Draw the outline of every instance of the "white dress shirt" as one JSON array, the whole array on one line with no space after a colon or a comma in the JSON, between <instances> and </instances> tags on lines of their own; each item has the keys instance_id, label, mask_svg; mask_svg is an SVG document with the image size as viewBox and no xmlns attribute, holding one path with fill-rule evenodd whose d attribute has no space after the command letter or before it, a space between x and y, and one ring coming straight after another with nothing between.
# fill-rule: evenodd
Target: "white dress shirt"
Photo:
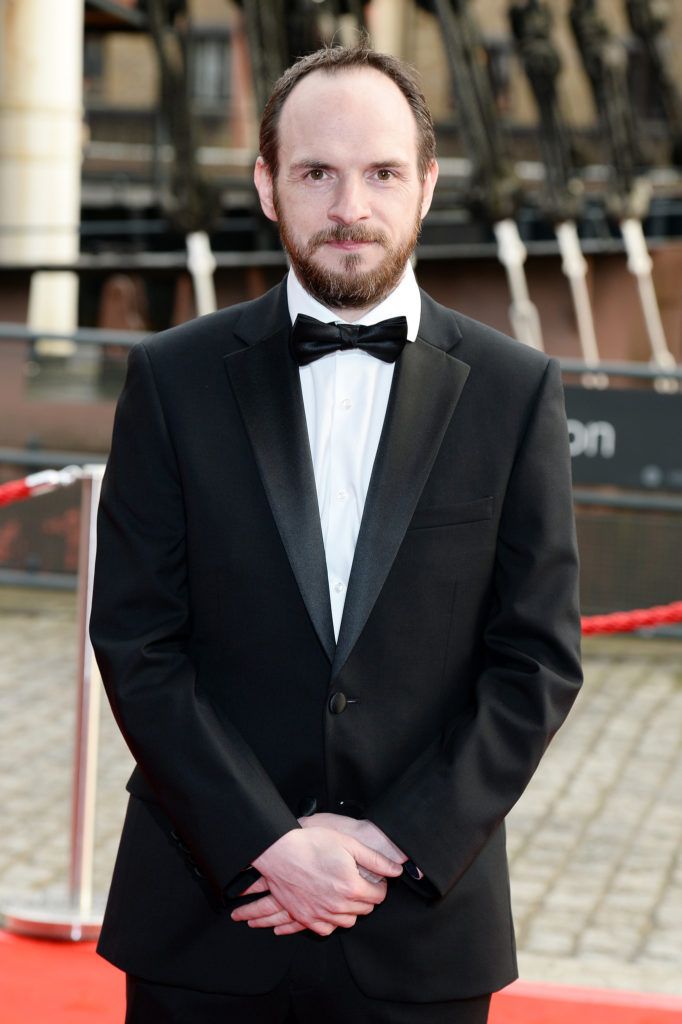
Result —
<instances>
[{"instance_id":1,"label":"white dress shirt","mask_svg":"<svg viewBox=\"0 0 682 1024\"><path fill-rule=\"evenodd\" d=\"M345 350L331 353L299 369L317 493L326 560L334 631L337 639L359 530L371 474L383 425L395 366L359 350ZM409 264L399 284L387 298L354 323L372 325L382 320L401 315L406 316L408 341L414 341L418 333L421 311L420 294L412 268ZM288 305L292 323L298 314L306 314L324 322L345 322L309 294L290 269L287 282Z\"/></svg>"}]
</instances>

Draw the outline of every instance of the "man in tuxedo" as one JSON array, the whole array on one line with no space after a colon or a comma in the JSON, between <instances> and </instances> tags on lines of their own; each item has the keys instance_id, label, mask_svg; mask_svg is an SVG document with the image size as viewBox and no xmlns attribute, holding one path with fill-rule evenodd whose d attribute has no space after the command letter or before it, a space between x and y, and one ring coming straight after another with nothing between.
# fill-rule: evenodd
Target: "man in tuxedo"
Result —
<instances>
[{"instance_id":1,"label":"man in tuxedo","mask_svg":"<svg viewBox=\"0 0 682 1024\"><path fill-rule=\"evenodd\" d=\"M102 493L91 634L112 708L137 764L98 950L128 973L128 1024L176 1022L357 1022L479 1024L487 1019L490 994L516 977L503 818L521 794L580 687L577 571L566 429L559 372L554 361L436 303L418 288L409 262L437 180L432 119L410 68L365 48L338 47L301 59L276 84L263 118L255 181L264 213L277 223L292 267L284 281L265 296L170 330L132 350Z\"/></svg>"}]
</instances>

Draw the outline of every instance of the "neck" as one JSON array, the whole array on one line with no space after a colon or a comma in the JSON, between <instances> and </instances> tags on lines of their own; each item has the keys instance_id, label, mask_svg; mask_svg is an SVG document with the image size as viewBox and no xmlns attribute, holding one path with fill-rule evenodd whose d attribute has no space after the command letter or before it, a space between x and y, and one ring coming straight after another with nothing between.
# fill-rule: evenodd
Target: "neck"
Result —
<instances>
[{"instance_id":1,"label":"neck","mask_svg":"<svg viewBox=\"0 0 682 1024\"><path fill-rule=\"evenodd\" d=\"M383 299L364 307L340 308L331 307L324 304L324 306L341 319L347 322L352 323L360 319L368 313L378 305Z\"/></svg>"}]
</instances>

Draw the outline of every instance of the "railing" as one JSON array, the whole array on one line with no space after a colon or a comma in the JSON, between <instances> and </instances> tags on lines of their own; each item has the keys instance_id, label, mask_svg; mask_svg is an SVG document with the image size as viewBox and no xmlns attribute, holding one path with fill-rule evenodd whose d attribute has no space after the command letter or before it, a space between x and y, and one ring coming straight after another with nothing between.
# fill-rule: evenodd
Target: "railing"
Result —
<instances>
[{"instance_id":1,"label":"railing","mask_svg":"<svg viewBox=\"0 0 682 1024\"><path fill-rule=\"evenodd\" d=\"M139 341L149 336L150 332L144 332L90 328L79 328L71 332L32 328L20 323L0 322L0 344L4 341L69 340L77 345L112 346L131 347ZM662 376L682 381L682 364L678 364L673 368L663 370L659 367L646 363L623 361L601 361L598 366L599 372L607 376L646 380L659 380ZM593 372L596 368L583 360L559 356L559 362L563 373L580 376ZM239 256L259 255L246 253ZM221 254L217 254L218 261Z\"/></svg>"}]
</instances>

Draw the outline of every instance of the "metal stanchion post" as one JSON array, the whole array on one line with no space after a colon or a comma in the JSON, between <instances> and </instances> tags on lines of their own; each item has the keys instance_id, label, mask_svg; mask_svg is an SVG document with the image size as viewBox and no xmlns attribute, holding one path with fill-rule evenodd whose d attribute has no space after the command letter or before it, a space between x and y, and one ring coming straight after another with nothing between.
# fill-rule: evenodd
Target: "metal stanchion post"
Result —
<instances>
[{"instance_id":1,"label":"metal stanchion post","mask_svg":"<svg viewBox=\"0 0 682 1024\"><path fill-rule=\"evenodd\" d=\"M79 563L78 610L79 639L78 696L75 732L70 871L68 896L62 905L51 903L15 906L3 909L2 922L5 929L16 934L75 941L95 939L99 933L102 915L93 911L92 883L99 715L101 686L88 633L96 542L96 515L104 467L100 465L84 466L82 481Z\"/></svg>"}]
</instances>

